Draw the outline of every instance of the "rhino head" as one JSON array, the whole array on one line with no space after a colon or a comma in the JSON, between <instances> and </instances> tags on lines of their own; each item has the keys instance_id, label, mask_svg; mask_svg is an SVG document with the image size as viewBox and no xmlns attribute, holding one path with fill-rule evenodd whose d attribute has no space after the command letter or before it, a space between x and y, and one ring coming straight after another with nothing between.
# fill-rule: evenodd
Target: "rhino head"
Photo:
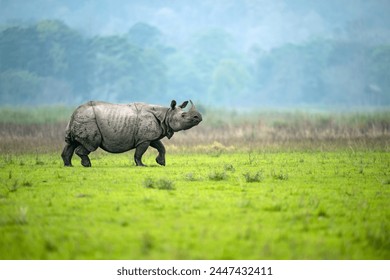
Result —
<instances>
[{"instance_id":1,"label":"rhino head","mask_svg":"<svg viewBox=\"0 0 390 280\"><path fill-rule=\"evenodd\" d=\"M167 123L171 129L175 132L182 130L186 130L191 128L199 124L202 120L202 115L196 110L195 106L190 99L191 108L187 111L182 111L187 105L189 101L184 101L182 105L176 106L176 101L172 99L171 105L167 114Z\"/></svg>"}]
</instances>

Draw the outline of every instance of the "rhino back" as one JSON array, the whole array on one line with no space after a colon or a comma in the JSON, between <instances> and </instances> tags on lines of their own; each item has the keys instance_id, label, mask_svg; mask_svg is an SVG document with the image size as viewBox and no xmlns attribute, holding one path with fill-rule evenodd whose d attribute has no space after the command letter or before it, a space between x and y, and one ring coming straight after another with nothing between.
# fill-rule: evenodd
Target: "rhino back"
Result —
<instances>
[{"instance_id":1,"label":"rhino back","mask_svg":"<svg viewBox=\"0 0 390 280\"><path fill-rule=\"evenodd\" d=\"M143 109L146 105L141 103L121 104L98 103L94 106L94 110L98 127L102 136L102 140L101 147L107 151L117 153L127 151L137 146L142 142L154 140L161 134L161 132L157 122L153 115L149 113L145 113Z\"/></svg>"}]
</instances>

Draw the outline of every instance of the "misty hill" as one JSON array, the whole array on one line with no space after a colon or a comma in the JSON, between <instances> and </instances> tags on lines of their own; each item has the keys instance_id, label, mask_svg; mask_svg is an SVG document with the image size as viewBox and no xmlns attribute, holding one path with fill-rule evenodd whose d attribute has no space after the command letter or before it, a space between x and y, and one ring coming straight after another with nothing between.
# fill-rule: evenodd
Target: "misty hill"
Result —
<instances>
[{"instance_id":1,"label":"misty hill","mask_svg":"<svg viewBox=\"0 0 390 280\"><path fill-rule=\"evenodd\" d=\"M327 1L263 1L242 0L216 1L122 1L118 0L80 1L51 1L47 0L27 1L1 1L0 21L0 101L2 105L32 105L54 103L73 104L92 99L101 99L116 102L145 101L156 103L168 103L171 98L193 99L205 104L234 107L310 105L390 105L390 19L387 15L390 10L390 1L337 0Z\"/></svg>"}]
</instances>

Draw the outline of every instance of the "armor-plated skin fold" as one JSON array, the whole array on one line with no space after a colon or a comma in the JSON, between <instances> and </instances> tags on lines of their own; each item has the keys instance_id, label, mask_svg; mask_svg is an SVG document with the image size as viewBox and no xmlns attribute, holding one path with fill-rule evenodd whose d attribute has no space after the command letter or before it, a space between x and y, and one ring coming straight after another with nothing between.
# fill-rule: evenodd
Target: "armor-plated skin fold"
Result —
<instances>
[{"instance_id":1,"label":"armor-plated skin fold","mask_svg":"<svg viewBox=\"0 0 390 280\"><path fill-rule=\"evenodd\" d=\"M78 107L73 113L70 121L67 125L65 139L66 145L62 153L62 156L65 166L71 166L71 159L74 152L80 156L82 165L86 167L91 166L88 154L100 147L106 151L113 153L120 153L128 151L135 148L136 150L134 158L137 166L144 166L141 160L142 156L149 146L158 150L159 154L155 161L161 165L165 165L165 149L160 139L166 137L171 138L175 132L188 129L199 124L202 120L202 116L196 109L191 100L191 107L188 112L183 111L188 102L184 102L181 106L176 106L176 101L172 100L170 108L142 103L118 104L114 104L103 102L91 101Z\"/></svg>"}]
</instances>

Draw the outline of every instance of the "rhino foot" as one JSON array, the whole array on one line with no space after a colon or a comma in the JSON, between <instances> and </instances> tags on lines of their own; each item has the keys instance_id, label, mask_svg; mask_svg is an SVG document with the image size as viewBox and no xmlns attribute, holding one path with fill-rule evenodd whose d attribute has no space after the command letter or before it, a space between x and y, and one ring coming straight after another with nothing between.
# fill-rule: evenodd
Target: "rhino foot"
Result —
<instances>
[{"instance_id":1,"label":"rhino foot","mask_svg":"<svg viewBox=\"0 0 390 280\"><path fill-rule=\"evenodd\" d=\"M75 151L77 155L81 158L81 164L85 167L91 167L91 163L89 158L88 155L90 152L84 147L80 145L80 146L77 147Z\"/></svg>"},{"instance_id":2,"label":"rhino foot","mask_svg":"<svg viewBox=\"0 0 390 280\"><path fill-rule=\"evenodd\" d=\"M81 163L84 167L91 167L91 163L88 157L86 156L82 158Z\"/></svg>"},{"instance_id":3,"label":"rhino foot","mask_svg":"<svg viewBox=\"0 0 390 280\"><path fill-rule=\"evenodd\" d=\"M145 163L144 165L141 159L140 158L136 158L135 156L135 162L137 167L146 167Z\"/></svg>"},{"instance_id":4,"label":"rhino foot","mask_svg":"<svg viewBox=\"0 0 390 280\"><path fill-rule=\"evenodd\" d=\"M136 166L139 167L147 167L147 165L143 164L142 161L137 161L136 159Z\"/></svg>"},{"instance_id":5,"label":"rhino foot","mask_svg":"<svg viewBox=\"0 0 390 280\"><path fill-rule=\"evenodd\" d=\"M163 156L160 156L156 157L156 162L160 165L165 166L166 165L165 158Z\"/></svg>"},{"instance_id":6,"label":"rhino foot","mask_svg":"<svg viewBox=\"0 0 390 280\"><path fill-rule=\"evenodd\" d=\"M159 153L157 157L156 158L156 162L161 165L164 166L165 166L165 148L163 144L160 140L152 141L150 145L154 148L157 149Z\"/></svg>"}]
</instances>

